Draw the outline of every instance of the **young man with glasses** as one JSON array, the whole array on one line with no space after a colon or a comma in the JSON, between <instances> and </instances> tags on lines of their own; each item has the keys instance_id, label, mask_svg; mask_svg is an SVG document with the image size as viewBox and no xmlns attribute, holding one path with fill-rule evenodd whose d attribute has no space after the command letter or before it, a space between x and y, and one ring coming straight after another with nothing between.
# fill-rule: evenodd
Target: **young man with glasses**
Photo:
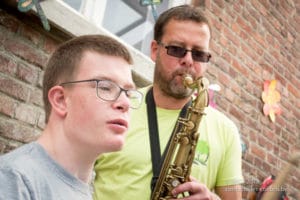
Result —
<instances>
[{"instance_id":1,"label":"young man with glasses","mask_svg":"<svg viewBox=\"0 0 300 200\"><path fill-rule=\"evenodd\" d=\"M141 108L136 110L132 114L132 121L124 147L120 152L106 154L98 158L95 167L96 174L94 200L101 200L120 199L125 200L140 199L150 199L151 191L150 185L153 174L150 135L150 124L156 120L160 146L162 155L169 140L181 109L190 101L192 93L183 85L183 78L187 73L195 79L203 76L207 69L210 58L209 47L211 32L208 21L199 9L186 5L172 8L161 14L156 22L154 30L154 39L151 44L151 57L155 64L154 78L153 85L141 90L147 99L149 91L153 91L153 97L156 108L156 115L154 120L148 115L151 110L147 108L146 102L142 104ZM243 180L241 166L241 144L237 128L233 122L220 112L208 106L201 121L199 128L200 137L198 142L194 161L192 165L191 181L180 184L172 192L174 197L183 192L187 192L191 195L181 199L189 200L206 200L210 199L237 200L242 198L241 184Z\"/></svg>"},{"instance_id":2,"label":"young man with glasses","mask_svg":"<svg viewBox=\"0 0 300 200\"><path fill-rule=\"evenodd\" d=\"M88 35L75 38L60 45L50 58L44 74L43 87L43 98L45 106L45 116L46 126L38 140L28 144L0 157L0 200L56 200L60 199L77 200L87 200L92 199L91 188L92 175L94 163L98 155L108 152L117 151L122 148L129 125L129 117L130 109L138 108L142 100L142 94L136 90L131 74L132 66L132 58L127 49L120 43L110 37L99 35Z\"/></svg>"}]
</instances>

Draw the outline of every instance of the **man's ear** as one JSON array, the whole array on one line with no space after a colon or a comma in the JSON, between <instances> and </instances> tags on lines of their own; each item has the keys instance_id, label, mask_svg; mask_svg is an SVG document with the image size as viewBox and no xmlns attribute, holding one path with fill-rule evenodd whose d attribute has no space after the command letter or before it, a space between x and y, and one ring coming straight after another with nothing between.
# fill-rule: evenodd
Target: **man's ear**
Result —
<instances>
[{"instance_id":1,"label":"man's ear","mask_svg":"<svg viewBox=\"0 0 300 200\"><path fill-rule=\"evenodd\" d=\"M158 50L158 45L157 41L153 40L152 39L151 46L151 55L150 55L152 60L155 62L157 58Z\"/></svg>"},{"instance_id":2,"label":"man's ear","mask_svg":"<svg viewBox=\"0 0 300 200\"><path fill-rule=\"evenodd\" d=\"M62 117L64 117L67 113L67 108L65 96L65 92L63 87L61 86L55 86L51 88L48 93L48 98L50 103L52 107L52 111L51 112Z\"/></svg>"}]
</instances>

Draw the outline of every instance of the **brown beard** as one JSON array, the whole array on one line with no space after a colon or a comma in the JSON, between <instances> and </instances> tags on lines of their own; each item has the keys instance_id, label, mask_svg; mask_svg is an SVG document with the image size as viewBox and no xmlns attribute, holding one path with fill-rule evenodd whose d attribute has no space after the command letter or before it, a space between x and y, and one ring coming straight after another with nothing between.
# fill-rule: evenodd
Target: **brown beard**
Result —
<instances>
[{"instance_id":1,"label":"brown beard","mask_svg":"<svg viewBox=\"0 0 300 200\"><path fill-rule=\"evenodd\" d=\"M189 97L193 92L194 91L190 89L185 87L183 83L183 76L186 74L194 74L183 68L172 73L171 77L167 77L167 76L162 69L161 63L159 57L156 62L154 74L154 81L158 86L163 93L167 96L170 96L177 99L183 99ZM179 76L180 78L181 76L182 82L178 81Z\"/></svg>"}]
</instances>

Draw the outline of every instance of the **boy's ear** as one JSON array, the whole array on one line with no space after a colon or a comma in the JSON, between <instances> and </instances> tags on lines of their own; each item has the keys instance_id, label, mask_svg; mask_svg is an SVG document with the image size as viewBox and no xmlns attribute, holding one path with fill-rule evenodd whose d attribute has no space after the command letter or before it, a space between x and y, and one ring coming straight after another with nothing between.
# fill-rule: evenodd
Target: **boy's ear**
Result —
<instances>
[{"instance_id":1,"label":"boy's ear","mask_svg":"<svg viewBox=\"0 0 300 200\"><path fill-rule=\"evenodd\" d=\"M51 105L52 109L51 113L55 113L55 114L60 116L63 117L67 114L67 106L65 96L65 91L63 87L61 86L55 86L51 88L48 93L48 98Z\"/></svg>"}]
</instances>

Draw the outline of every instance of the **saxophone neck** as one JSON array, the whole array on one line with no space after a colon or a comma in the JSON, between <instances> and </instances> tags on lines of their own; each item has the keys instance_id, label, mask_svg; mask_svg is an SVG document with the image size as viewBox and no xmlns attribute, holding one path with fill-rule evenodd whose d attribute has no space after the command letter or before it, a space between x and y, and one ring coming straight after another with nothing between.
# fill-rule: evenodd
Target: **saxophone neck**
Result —
<instances>
[{"instance_id":1,"label":"saxophone neck","mask_svg":"<svg viewBox=\"0 0 300 200\"><path fill-rule=\"evenodd\" d=\"M184 78L184 84L185 86L190 88L193 89L197 89L198 91L198 92L202 90L207 90L208 88L209 82L207 78L203 77L197 78L199 79L193 80L193 79L191 75L187 74Z\"/></svg>"},{"instance_id":2,"label":"saxophone neck","mask_svg":"<svg viewBox=\"0 0 300 200\"><path fill-rule=\"evenodd\" d=\"M208 89L209 83L208 79L204 77L202 77L201 80L201 84L204 89Z\"/></svg>"},{"instance_id":3,"label":"saxophone neck","mask_svg":"<svg viewBox=\"0 0 300 200\"><path fill-rule=\"evenodd\" d=\"M196 95L193 101L194 107L201 108L207 107L209 103L209 99L208 88L209 82L207 78L203 77L197 78L199 79L193 80L193 79L191 75L187 74L185 77L183 82L186 87L191 89L196 90Z\"/></svg>"}]
</instances>

